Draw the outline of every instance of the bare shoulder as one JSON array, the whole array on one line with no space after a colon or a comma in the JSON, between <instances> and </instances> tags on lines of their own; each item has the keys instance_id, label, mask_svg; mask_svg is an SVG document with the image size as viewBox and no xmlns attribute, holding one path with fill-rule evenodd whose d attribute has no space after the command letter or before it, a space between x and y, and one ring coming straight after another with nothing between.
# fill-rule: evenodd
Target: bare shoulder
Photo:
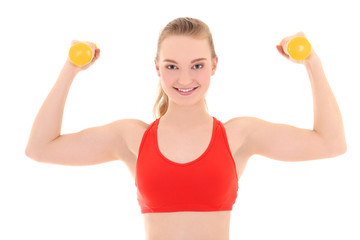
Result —
<instances>
[{"instance_id":1,"label":"bare shoulder","mask_svg":"<svg viewBox=\"0 0 360 240\"><path fill-rule=\"evenodd\" d=\"M242 117L238 117L231 119L224 124L224 126L229 135L234 135L245 140L249 140L252 136L257 134L258 132L262 132L267 128L275 128L273 127L280 124L274 124L255 117L244 116Z\"/></svg>"},{"instance_id":2,"label":"bare shoulder","mask_svg":"<svg viewBox=\"0 0 360 240\"><path fill-rule=\"evenodd\" d=\"M248 155L251 155L251 146L249 143L249 137L250 135L253 131L254 127L256 124L257 119L253 117L237 117L229 120L223 124L226 131L227 136L229 144L231 149L234 154L238 153L240 151L244 154L248 153Z\"/></svg>"},{"instance_id":3,"label":"bare shoulder","mask_svg":"<svg viewBox=\"0 0 360 240\"><path fill-rule=\"evenodd\" d=\"M136 119L122 119L115 122L114 123L114 127L119 134L121 134L121 137L128 147L129 151L137 156L137 152L139 148L143 135L147 129L150 125L140 120Z\"/></svg>"},{"instance_id":4,"label":"bare shoulder","mask_svg":"<svg viewBox=\"0 0 360 240\"><path fill-rule=\"evenodd\" d=\"M114 122L113 121L114 127L121 128L123 129L121 130L127 130L125 129L132 131L143 131L144 129L146 130L149 126L149 124L137 119L121 119Z\"/></svg>"},{"instance_id":5,"label":"bare shoulder","mask_svg":"<svg viewBox=\"0 0 360 240\"><path fill-rule=\"evenodd\" d=\"M229 120L225 123L224 122L224 126L227 132L227 134L231 135L233 134L237 135L241 134L242 136L246 136L251 130L255 123L256 123L257 119L253 117L237 117Z\"/></svg>"}]
</instances>

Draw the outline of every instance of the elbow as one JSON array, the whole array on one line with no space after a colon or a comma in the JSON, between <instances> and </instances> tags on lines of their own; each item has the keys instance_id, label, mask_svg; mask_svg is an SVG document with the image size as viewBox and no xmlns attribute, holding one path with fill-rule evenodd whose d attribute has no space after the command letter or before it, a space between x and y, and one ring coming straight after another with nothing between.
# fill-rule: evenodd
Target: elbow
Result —
<instances>
[{"instance_id":1,"label":"elbow","mask_svg":"<svg viewBox=\"0 0 360 240\"><path fill-rule=\"evenodd\" d=\"M28 147L26 147L25 151L25 155L29 158L35 161L40 162L39 154L32 148L31 149L28 145Z\"/></svg>"},{"instance_id":2,"label":"elbow","mask_svg":"<svg viewBox=\"0 0 360 240\"><path fill-rule=\"evenodd\" d=\"M329 150L328 150L332 158L333 157L334 157L345 154L347 150L347 145L345 141L341 141L343 142L337 142L331 145L330 146Z\"/></svg>"},{"instance_id":3,"label":"elbow","mask_svg":"<svg viewBox=\"0 0 360 240\"><path fill-rule=\"evenodd\" d=\"M33 150L32 150L28 148L27 149L26 147L25 152L26 157L27 157L33 160L36 160L35 154L34 154Z\"/></svg>"},{"instance_id":4,"label":"elbow","mask_svg":"<svg viewBox=\"0 0 360 240\"><path fill-rule=\"evenodd\" d=\"M344 142L341 147L339 151L339 155L345 154L347 150L347 146L346 142Z\"/></svg>"},{"instance_id":5,"label":"elbow","mask_svg":"<svg viewBox=\"0 0 360 240\"><path fill-rule=\"evenodd\" d=\"M340 138L339 136L337 143L335 144L336 146L337 154L340 155L345 154L347 150L347 146L346 139L344 135L343 134Z\"/></svg>"},{"instance_id":6,"label":"elbow","mask_svg":"<svg viewBox=\"0 0 360 240\"><path fill-rule=\"evenodd\" d=\"M324 138L322 138L323 153L325 158L330 158L345 154L347 150L347 146L346 139L344 135L345 134L338 134L338 135L330 137Z\"/></svg>"}]
</instances>

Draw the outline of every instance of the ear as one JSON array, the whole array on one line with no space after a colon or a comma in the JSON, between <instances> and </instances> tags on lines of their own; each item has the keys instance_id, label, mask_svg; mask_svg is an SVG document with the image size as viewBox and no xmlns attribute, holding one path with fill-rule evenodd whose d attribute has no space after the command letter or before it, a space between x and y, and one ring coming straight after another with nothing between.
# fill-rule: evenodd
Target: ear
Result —
<instances>
[{"instance_id":1,"label":"ear","mask_svg":"<svg viewBox=\"0 0 360 240\"><path fill-rule=\"evenodd\" d=\"M154 60L157 73L160 78L160 70L158 62L156 58L154 59L156 60Z\"/></svg>"},{"instance_id":2,"label":"ear","mask_svg":"<svg viewBox=\"0 0 360 240\"><path fill-rule=\"evenodd\" d=\"M213 58L212 61L212 71L211 75L212 77L215 73L217 68L218 60L218 56L217 56Z\"/></svg>"}]
</instances>

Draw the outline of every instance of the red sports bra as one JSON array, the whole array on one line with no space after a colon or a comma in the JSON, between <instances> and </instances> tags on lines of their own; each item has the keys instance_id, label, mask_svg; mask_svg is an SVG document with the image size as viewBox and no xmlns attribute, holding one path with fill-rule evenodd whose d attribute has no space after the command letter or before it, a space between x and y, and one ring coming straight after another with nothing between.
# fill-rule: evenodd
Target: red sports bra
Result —
<instances>
[{"instance_id":1,"label":"red sports bra","mask_svg":"<svg viewBox=\"0 0 360 240\"><path fill-rule=\"evenodd\" d=\"M157 139L157 132L158 124L160 119L155 120L144 133L139 150L139 154L136 165L136 171L135 184L137 188L137 199L141 209L141 213L173 212L188 211L231 211L237 197L238 185L238 177L236 171L236 166L229 147L224 126L213 116L213 129L211 141L206 150L201 156L190 162L182 164L169 160L160 152Z\"/></svg>"}]
</instances>

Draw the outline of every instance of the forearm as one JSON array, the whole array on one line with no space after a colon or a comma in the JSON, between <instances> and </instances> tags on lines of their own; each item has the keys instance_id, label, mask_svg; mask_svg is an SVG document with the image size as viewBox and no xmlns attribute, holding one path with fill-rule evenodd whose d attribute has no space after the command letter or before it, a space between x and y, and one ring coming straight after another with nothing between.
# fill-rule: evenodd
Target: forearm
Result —
<instances>
[{"instance_id":1,"label":"forearm","mask_svg":"<svg viewBox=\"0 0 360 240\"><path fill-rule=\"evenodd\" d=\"M346 149L346 144L342 119L339 107L325 75L322 65L320 60L314 52L304 63L309 76L311 82L313 98L314 120L314 124L313 128L324 140L328 144L333 147L339 147L339 149Z\"/></svg>"},{"instance_id":2,"label":"forearm","mask_svg":"<svg viewBox=\"0 0 360 240\"><path fill-rule=\"evenodd\" d=\"M57 80L40 109L37 115L33 124L30 136L27 147L27 150L33 149L39 146L43 146L45 144L50 142L60 136L61 132L62 121L65 103L68 95L69 90L73 80L79 71L73 66L67 61L61 71Z\"/></svg>"}]
</instances>

